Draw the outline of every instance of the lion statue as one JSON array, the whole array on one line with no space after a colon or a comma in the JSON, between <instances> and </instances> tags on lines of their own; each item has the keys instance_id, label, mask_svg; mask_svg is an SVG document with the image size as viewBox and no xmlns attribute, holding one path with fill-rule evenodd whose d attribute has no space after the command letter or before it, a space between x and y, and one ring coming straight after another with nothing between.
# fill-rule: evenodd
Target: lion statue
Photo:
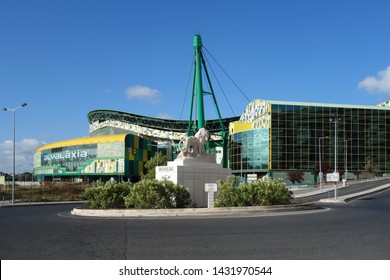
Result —
<instances>
[{"instance_id":1,"label":"lion statue","mask_svg":"<svg viewBox=\"0 0 390 280\"><path fill-rule=\"evenodd\" d=\"M209 133L205 128L201 128L195 135L196 136L190 136L182 139L179 143L179 148L181 152L178 157L182 157L186 158L190 157L195 158L199 155L205 153L206 153L205 146L206 143L209 139ZM183 148L181 148L181 147L183 143Z\"/></svg>"}]
</instances>

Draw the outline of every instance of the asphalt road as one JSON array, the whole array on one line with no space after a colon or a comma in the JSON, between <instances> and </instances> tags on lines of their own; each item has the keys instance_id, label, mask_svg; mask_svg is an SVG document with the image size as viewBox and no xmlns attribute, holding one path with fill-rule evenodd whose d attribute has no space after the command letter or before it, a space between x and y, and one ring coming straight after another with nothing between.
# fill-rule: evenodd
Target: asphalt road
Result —
<instances>
[{"instance_id":1,"label":"asphalt road","mask_svg":"<svg viewBox=\"0 0 390 280\"><path fill-rule=\"evenodd\" d=\"M339 205L323 205L323 209L307 212L275 214L263 214L256 217L212 218L152 218L114 219L75 217L70 215L69 211L78 205L58 205L11 207L0 207L0 256L1 260L12 259L85 259L89 260L100 259L180 259L184 260L195 259L316 259L320 260L361 259L390 259L390 189L373 195L354 200L348 203Z\"/></svg>"}]
</instances>

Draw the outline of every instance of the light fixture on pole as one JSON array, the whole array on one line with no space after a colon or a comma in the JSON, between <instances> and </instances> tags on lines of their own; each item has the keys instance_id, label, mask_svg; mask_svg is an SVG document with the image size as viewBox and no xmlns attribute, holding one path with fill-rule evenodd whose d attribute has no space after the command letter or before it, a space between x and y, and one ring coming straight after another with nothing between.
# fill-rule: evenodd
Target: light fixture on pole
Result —
<instances>
[{"instance_id":1,"label":"light fixture on pole","mask_svg":"<svg viewBox=\"0 0 390 280\"><path fill-rule=\"evenodd\" d=\"M333 121L331 118L331 122L334 122L335 127L334 132L334 173L337 173L337 125L338 121L336 120Z\"/></svg>"},{"instance_id":2,"label":"light fixture on pole","mask_svg":"<svg viewBox=\"0 0 390 280\"><path fill-rule=\"evenodd\" d=\"M15 108L4 108L1 110L6 111L12 111L13 113L13 167L12 186L12 205L14 205L15 201L15 151L16 137L15 139L16 131L16 121L15 114L16 110L17 110L23 107L27 106L27 103L22 103L21 105Z\"/></svg>"},{"instance_id":3,"label":"light fixture on pole","mask_svg":"<svg viewBox=\"0 0 390 280\"><path fill-rule=\"evenodd\" d=\"M321 140L324 139L329 138L329 136L324 136L326 137L319 137L319 172L320 188L320 192L322 192L322 179L323 175L322 173L322 169L321 154L322 154L321 149Z\"/></svg>"},{"instance_id":4,"label":"light fixture on pole","mask_svg":"<svg viewBox=\"0 0 390 280\"><path fill-rule=\"evenodd\" d=\"M339 174L337 171L337 126L338 120L335 118L334 120L330 119L330 122L333 122L335 126L334 133L334 168L333 179L335 187L334 194L335 192L335 197L333 198L337 199L337 183L339 180Z\"/></svg>"},{"instance_id":5,"label":"light fixture on pole","mask_svg":"<svg viewBox=\"0 0 390 280\"><path fill-rule=\"evenodd\" d=\"M350 139L346 139L344 140L345 144L345 182L347 182L348 168L347 170L348 166L348 141L350 141Z\"/></svg>"}]
</instances>

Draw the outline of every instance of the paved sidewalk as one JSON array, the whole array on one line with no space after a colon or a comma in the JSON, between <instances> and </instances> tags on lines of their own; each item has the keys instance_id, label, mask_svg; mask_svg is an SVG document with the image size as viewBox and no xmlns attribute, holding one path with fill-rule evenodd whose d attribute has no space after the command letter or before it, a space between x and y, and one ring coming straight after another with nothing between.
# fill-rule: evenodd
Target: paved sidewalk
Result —
<instances>
[{"instance_id":1,"label":"paved sidewalk","mask_svg":"<svg viewBox=\"0 0 390 280\"><path fill-rule=\"evenodd\" d=\"M296 188L292 188L290 189L293 193L294 198L300 198L319 194L334 190L334 183L330 184L322 185L322 191L319 186L314 187ZM341 189L347 187L349 187L354 184L357 183L362 182L361 181L357 182L349 183L347 185L343 186L342 182L337 184L337 189Z\"/></svg>"},{"instance_id":2,"label":"paved sidewalk","mask_svg":"<svg viewBox=\"0 0 390 280\"><path fill-rule=\"evenodd\" d=\"M330 203L344 203L354 198L356 198L372 193L378 192L385 189L390 188L390 184L386 184L381 186L364 191L351 194L337 197L336 199L334 198L321 199L319 202ZM319 186L308 188L292 188L294 198L302 198L323 193L334 190L334 184L326 184L322 185L322 191ZM341 182L336 185L338 190L355 185L356 184L371 181L377 180L381 180L382 178L371 180L362 180L348 181L345 187Z\"/></svg>"}]
</instances>

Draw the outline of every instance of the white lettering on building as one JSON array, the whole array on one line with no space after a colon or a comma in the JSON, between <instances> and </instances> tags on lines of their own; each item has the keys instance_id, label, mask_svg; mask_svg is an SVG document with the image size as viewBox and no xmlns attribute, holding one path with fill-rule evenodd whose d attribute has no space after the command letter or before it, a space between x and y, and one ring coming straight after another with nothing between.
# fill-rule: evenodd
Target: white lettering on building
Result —
<instances>
[{"instance_id":1,"label":"white lettering on building","mask_svg":"<svg viewBox=\"0 0 390 280\"><path fill-rule=\"evenodd\" d=\"M85 158L88 157L88 150L75 150L73 151L68 150L61 152L57 153L53 153L44 155L44 161L49 161L53 160L66 159Z\"/></svg>"}]
</instances>

